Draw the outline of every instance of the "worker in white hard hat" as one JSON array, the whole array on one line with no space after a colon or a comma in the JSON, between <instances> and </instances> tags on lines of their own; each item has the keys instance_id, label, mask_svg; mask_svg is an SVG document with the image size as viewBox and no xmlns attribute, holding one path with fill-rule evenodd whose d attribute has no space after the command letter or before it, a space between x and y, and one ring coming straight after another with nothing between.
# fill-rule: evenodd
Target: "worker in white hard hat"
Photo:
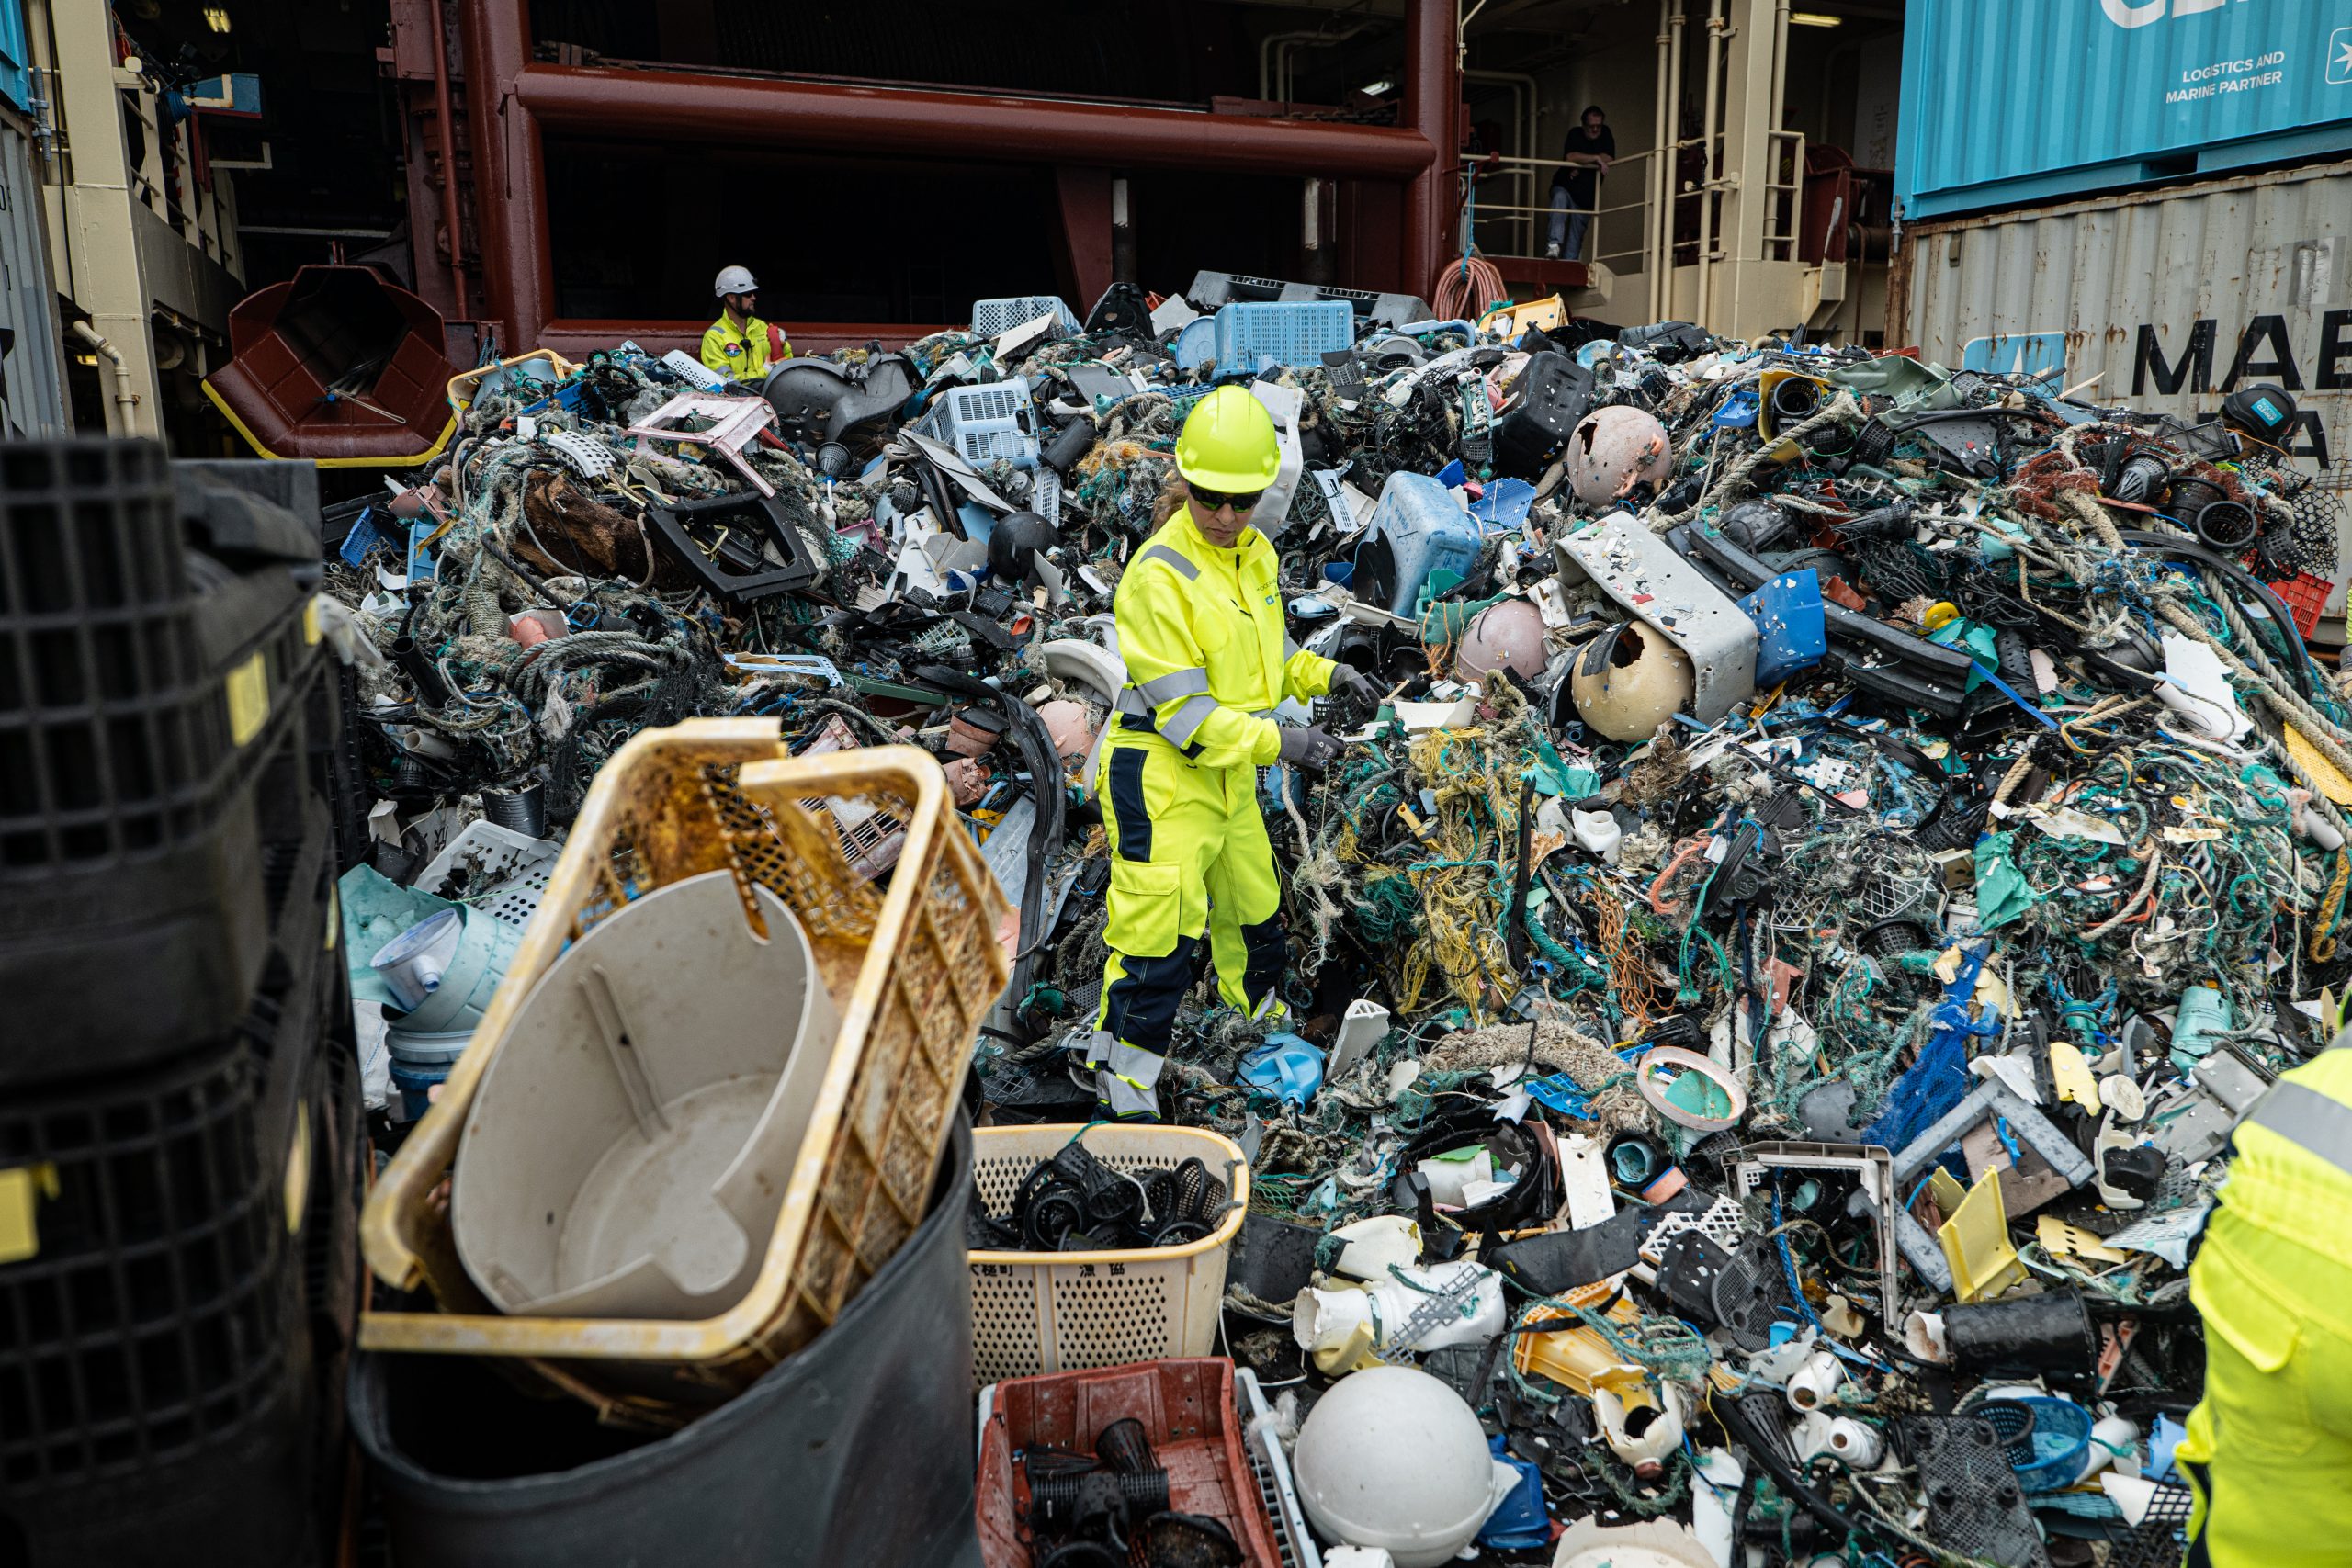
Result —
<instances>
[{"instance_id":1,"label":"worker in white hard hat","mask_svg":"<svg viewBox=\"0 0 2352 1568\"><path fill-rule=\"evenodd\" d=\"M764 377L771 361L793 357L793 349L780 330L754 315L758 285L751 271L741 265L728 265L717 275L713 291L722 304L722 315L704 333L699 357L707 367L733 380L756 382Z\"/></svg>"}]
</instances>

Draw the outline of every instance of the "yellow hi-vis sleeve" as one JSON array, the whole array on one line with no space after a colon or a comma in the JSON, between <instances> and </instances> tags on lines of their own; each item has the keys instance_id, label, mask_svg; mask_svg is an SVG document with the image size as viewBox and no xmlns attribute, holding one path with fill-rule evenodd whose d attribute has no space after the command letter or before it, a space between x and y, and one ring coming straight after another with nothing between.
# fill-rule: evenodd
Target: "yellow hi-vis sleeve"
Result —
<instances>
[{"instance_id":1,"label":"yellow hi-vis sleeve","mask_svg":"<svg viewBox=\"0 0 2352 1568\"><path fill-rule=\"evenodd\" d=\"M1120 649L1130 681L1151 705L1157 731L1200 765L1209 767L1272 763L1280 758L1280 727L1242 708L1226 705L1209 687L1206 657L1191 623L1192 581L1148 550L1121 581L1114 606ZM1200 605L1204 614L1220 614L1216 605Z\"/></svg>"}]
</instances>

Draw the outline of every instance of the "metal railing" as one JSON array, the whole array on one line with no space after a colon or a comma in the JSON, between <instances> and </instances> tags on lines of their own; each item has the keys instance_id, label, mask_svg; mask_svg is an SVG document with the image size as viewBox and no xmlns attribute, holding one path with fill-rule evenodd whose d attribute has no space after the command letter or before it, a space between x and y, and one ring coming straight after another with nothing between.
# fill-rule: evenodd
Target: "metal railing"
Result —
<instances>
[{"instance_id":1,"label":"metal railing","mask_svg":"<svg viewBox=\"0 0 2352 1568\"><path fill-rule=\"evenodd\" d=\"M1726 260L1728 238L1719 203L1735 183L1760 196L1763 203L1761 260L1795 260L1802 225L1805 135L1798 130L1767 131L1766 179L1750 180L1744 170L1722 174L1724 133L1718 132L1702 167L1711 174L1671 193L1669 231L1661 235L1656 210L1657 149L1619 155L1600 178L1582 256L1565 258L1606 265L1620 274L1647 274L1661 249L1670 244L1675 265ZM1562 161L1494 155L1464 160L1462 175L1474 185L1475 203L1464 209L1472 238L1485 254L1536 258L1544 253L1554 211L1550 202L1551 180ZM1702 149L1703 139L1692 136L1667 150L1679 163L1672 184L1681 187L1679 164L1685 152ZM1712 224L1694 221L1702 200L1719 204ZM1698 256L1699 234L1708 234L1707 257Z\"/></svg>"},{"instance_id":2,"label":"metal railing","mask_svg":"<svg viewBox=\"0 0 2352 1568\"><path fill-rule=\"evenodd\" d=\"M1466 209L1474 239L1482 252L1493 255L1533 257L1543 255L1555 210L1549 199L1555 172L1566 167L1559 159L1491 155L1464 160L1463 175L1474 183L1475 203ZM1631 256L1637 265L1615 268L1621 271L1642 271L1637 260L1649 249L1653 150L1619 155L1599 177L1596 206L1590 210L1584 256L1563 258L1607 264ZM1635 245L1600 250L1602 236L1623 227L1608 220L1627 213L1637 214ZM1633 199L1612 201L1610 197L1631 191Z\"/></svg>"}]
</instances>

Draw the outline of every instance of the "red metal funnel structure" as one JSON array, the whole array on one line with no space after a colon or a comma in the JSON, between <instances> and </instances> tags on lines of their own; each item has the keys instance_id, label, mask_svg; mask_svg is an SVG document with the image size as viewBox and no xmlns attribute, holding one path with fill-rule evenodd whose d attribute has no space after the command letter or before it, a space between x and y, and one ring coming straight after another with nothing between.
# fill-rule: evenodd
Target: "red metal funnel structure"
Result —
<instances>
[{"instance_id":1,"label":"red metal funnel structure","mask_svg":"<svg viewBox=\"0 0 2352 1568\"><path fill-rule=\"evenodd\" d=\"M455 369L446 358L443 318L422 299L363 265L309 265L288 281L261 289L240 302L230 315L231 358L202 383L206 393L252 446L263 457L310 458L327 466L404 466L433 456L447 443L455 421L445 392Z\"/></svg>"}]
</instances>

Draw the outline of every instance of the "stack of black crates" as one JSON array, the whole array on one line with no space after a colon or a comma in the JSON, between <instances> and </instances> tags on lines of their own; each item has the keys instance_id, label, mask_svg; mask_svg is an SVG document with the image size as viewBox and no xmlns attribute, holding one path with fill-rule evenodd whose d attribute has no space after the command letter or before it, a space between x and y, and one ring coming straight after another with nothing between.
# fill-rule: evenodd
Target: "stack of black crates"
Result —
<instances>
[{"instance_id":1,"label":"stack of black crates","mask_svg":"<svg viewBox=\"0 0 2352 1568\"><path fill-rule=\"evenodd\" d=\"M339 682L311 603L321 571L316 475L306 464L172 463L150 443L77 441L0 445L0 1568L156 1564L301 1565L327 1560L345 1481L340 1387L359 1293L355 1230L364 1146L334 889Z\"/></svg>"}]
</instances>

